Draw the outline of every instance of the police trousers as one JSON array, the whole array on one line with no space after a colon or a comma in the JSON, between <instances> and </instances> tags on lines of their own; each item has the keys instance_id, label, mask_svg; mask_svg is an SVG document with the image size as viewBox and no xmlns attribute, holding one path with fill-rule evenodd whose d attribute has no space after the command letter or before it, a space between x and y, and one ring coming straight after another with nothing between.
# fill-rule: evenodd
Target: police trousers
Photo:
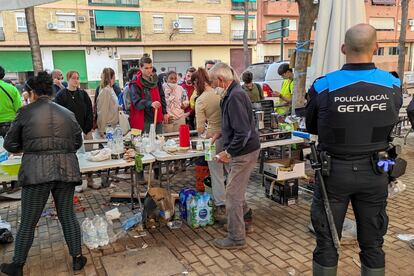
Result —
<instances>
[{"instance_id":1,"label":"police trousers","mask_svg":"<svg viewBox=\"0 0 414 276\"><path fill-rule=\"evenodd\" d=\"M383 237L386 233L388 225L388 218L386 212L388 176L384 174L379 175L374 172L371 159L366 157L355 161L343 160L332 158L330 176L324 176L324 180L337 231L340 239L344 220L348 208L349 202L351 202L357 225L357 238L360 249L360 260L362 264L369 268L381 268L385 267L385 254L382 249L384 240ZM327 219L324 207L318 179L313 199L311 210L311 216L312 222L316 235L316 247L313 254L313 260L321 266L329 267L336 266L338 261L338 253L334 246Z\"/></svg>"}]
</instances>

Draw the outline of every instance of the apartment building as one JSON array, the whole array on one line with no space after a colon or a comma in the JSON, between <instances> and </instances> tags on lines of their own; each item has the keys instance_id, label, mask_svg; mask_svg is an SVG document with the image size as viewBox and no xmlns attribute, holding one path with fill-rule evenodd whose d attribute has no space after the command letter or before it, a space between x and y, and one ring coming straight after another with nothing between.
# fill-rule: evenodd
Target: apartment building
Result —
<instances>
[{"instance_id":1,"label":"apartment building","mask_svg":"<svg viewBox=\"0 0 414 276\"><path fill-rule=\"evenodd\" d=\"M398 41L400 28L401 16L400 0L365 0L366 10L366 21L374 26L378 32L379 49L374 58L377 66L385 70L396 71L398 60ZM295 49L295 45L297 38L297 30L299 19L299 13L297 3L293 0L264 0L258 2L257 19L257 29L258 37L257 52L259 61L275 61L280 60L280 40L270 41L266 41L266 24L270 22L279 20L283 18L289 18L290 23L289 32L289 37L284 39L284 49L283 60L288 59ZM414 65L413 61L414 51L414 3L410 0L409 15L409 27L407 33L407 40L406 47L407 51L406 64L406 70L410 71L414 71ZM316 29L317 20L314 24L311 37L312 45L314 38L314 32Z\"/></svg>"},{"instance_id":2,"label":"apartment building","mask_svg":"<svg viewBox=\"0 0 414 276\"><path fill-rule=\"evenodd\" d=\"M210 59L230 63L239 73L244 69L242 44L244 0L64 0L35 7L35 14L41 49L44 68L51 70L58 68L65 72L74 69L79 70L82 86L91 88L98 85L102 69L109 66L115 70L117 78L122 84L125 80L128 68L138 65L138 60L145 53L150 54L157 68L164 67L184 73L186 68L193 66L204 66L204 62ZM24 11L0 12L0 64L6 68L9 77L23 81L33 71ZM256 62L256 0L249 0L249 47L252 62Z\"/></svg>"}]
</instances>

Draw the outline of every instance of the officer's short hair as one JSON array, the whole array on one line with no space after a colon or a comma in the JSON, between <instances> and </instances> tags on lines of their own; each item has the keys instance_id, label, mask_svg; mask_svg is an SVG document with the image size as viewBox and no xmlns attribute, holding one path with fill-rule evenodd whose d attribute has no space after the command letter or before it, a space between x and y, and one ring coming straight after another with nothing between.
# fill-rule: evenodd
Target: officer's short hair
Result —
<instances>
[{"instance_id":1,"label":"officer's short hair","mask_svg":"<svg viewBox=\"0 0 414 276\"><path fill-rule=\"evenodd\" d=\"M0 80L2 80L3 79L5 75L5 71L3 67L0 66Z\"/></svg>"},{"instance_id":2,"label":"officer's short hair","mask_svg":"<svg viewBox=\"0 0 414 276\"><path fill-rule=\"evenodd\" d=\"M292 72L292 70L289 65L288 63L285 63L281 64L278 68L278 74L281 75L282 75L289 71Z\"/></svg>"},{"instance_id":3,"label":"officer's short hair","mask_svg":"<svg viewBox=\"0 0 414 276\"><path fill-rule=\"evenodd\" d=\"M374 44L377 40L377 36L376 29L372 26L368 24L359 24L352 27L346 32L345 36L345 40L344 40L346 48L351 52L356 53L366 53L371 51Z\"/></svg>"},{"instance_id":4,"label":"officer's short hair","mask_svg":"<svg viewBox=\"0 0 414 276\"><path fill-rule=\"evenodd\" d=\"M253 79L253 75L252 72L248 71L245 71L242 75L242 81L245 83L251 83Z\"/></svg>"}]
</instances>

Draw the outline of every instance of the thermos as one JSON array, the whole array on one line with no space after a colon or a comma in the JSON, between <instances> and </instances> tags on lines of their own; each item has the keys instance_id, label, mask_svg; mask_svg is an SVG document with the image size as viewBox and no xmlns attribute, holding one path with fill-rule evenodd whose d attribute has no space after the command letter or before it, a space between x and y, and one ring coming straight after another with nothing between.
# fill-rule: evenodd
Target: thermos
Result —
<instances>
[{"instance_id":1,"label":"thermos","mask_svg":"<svg viewBox=\"0 0 414 276\"><path fill-rule=\"evenodd\" d=\"M190 146L190 133L189 126L185 124L181 124L179 128L179 144L181 148L189 148Z\"/></svg>"}]
</instances>

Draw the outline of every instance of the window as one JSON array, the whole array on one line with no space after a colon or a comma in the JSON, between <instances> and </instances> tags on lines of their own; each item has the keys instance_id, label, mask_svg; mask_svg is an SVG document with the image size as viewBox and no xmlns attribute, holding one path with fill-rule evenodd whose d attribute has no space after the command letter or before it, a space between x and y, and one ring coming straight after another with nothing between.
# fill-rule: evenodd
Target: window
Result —
<instances>
[{"instance_id":1,"label":"window","mask_svg":"<svg viewBox=\"0 0 414 276\"><path fill-rule=\"evenodd\" d=\"M296 31L297 29L297 20L295 19L290 19L289 22L289 28L287 28L291 31Z\"/></svg>"},{"instance_id":2,"label":"window","mask_svg":"<svg viewBox=\"0 0 414 276\"><path fill-rule=\"evenodd\" d=\"M384 55L384 47L379 47L376 53L375 54L375 55L382 56Z\"/></svg>"},{"instance_id":3,"label":"window","mask_svg":"<svg viewBox=\"0 0 414 276\"><path fill-rule=\"evenodd\" d=\"M395 27L394 24L394 18L387 18L377 17L375 18L370 18L369 20L369 24L373 26L377 31L393 31Z\"/></svg>"},{"instance_id":4,"label":"window","mask_svg":"<svg viewBox=\"0 0 414 276\"><path fill-rule=\"evenodd\" d=\"M222 1L220 0L207 0L207 3L214 4L218 4Z\"/></svg>"},{"instance_id":5,"label":"window","mask_svg":"<svg viewBox=\"0 0 414 276\"><path fill-rule=\"evenodd\" d=\"M396 0L372 0L372 5L388 5L395 6L396 4Z\"/></svg>"},{"instance_id":6,"label":"window","mask_svg":"<svg viewBox=\"0 0 414 276\"><path fill-rule=\"evenodd\" d=\"M160 15L154 15L153 18L153 32L156 33L162 33L164 30L164 17Z\"/></svg>"},{"instance_id":7,"label":"window","mask_svg":"<svg viewBox=\"0 0 414 276\"><path fill-rule=\"evenodd\" d=\"M316 20L313 24L312 29L314 31L316 31L317 27L317 22Z\"/></svg>"},{"instance_id":8,"label":"window","mask_svg":"<svg viewBox=\"0 0 414 276\"><path fill-rule=\"evenodd\" d=\"M397 47L390 47L389 50L389 55L398 55L399 53L399 48Z\"/></svg>"},{"instance_id":9,"label":"window","mask_svg":"<svg viewBox=\"0 0 414 276\"><path fill-rule=\"evenodd\" d=\"M280 56L264 56L264 62L266 63L270 63L275 62L280 60Z\"/></svg>"},{"instance_id":10,"label":"window","mask_svg":"<svg viewBox=\"0 0 414 276\"><path fill-rule=\"evenodd\" d=\"M16 19L17 32L27 32L27 28L25 14L24 12L17 12L15 13Z\"/></svg>"},{"instance_id":11,"label":"window","mask_svg":"<svg viewBox=\"0 0 414 276\"><path fill-rule=\"evenodd\" d=\"M56 13L57 17L57 26L59 31L69 32L73 32L76 31L76 15L73 13Z\"/></svg>"},{"instance_id":12,"label":"window","mask_svg":"<svg viewBox=\"0 0 414 276\"><path fill-rule=\"evenodd\" d=\"M192 33L193 31L193 17L191 16L180 16L178 20L179 21L180 29L179 29L181 33Z\"/></svg>"},{"instance_id":13,"label":"window","mask_svg":"<svg viewBox=\"0 0 414 276\"><path fill-rule=\"evenodd\" d=\"M221 18L219 17L207 17L207 33L220 33L221 31Z\"/></svg>"}]
</instances>

